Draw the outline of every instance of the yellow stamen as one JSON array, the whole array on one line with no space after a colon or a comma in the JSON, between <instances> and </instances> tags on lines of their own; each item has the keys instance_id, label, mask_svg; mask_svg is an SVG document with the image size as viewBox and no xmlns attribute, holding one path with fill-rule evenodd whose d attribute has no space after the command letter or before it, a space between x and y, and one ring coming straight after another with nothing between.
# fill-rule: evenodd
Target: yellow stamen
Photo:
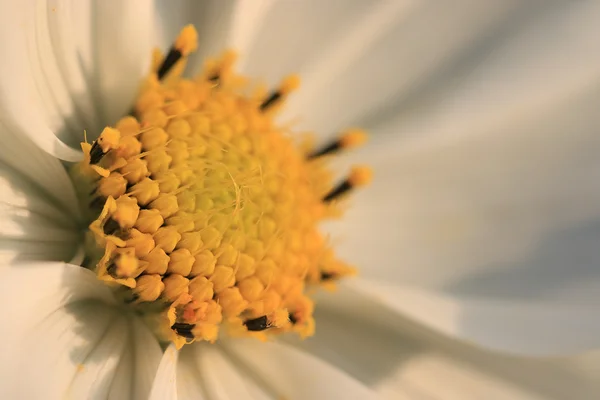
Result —
<instances>
[{"instance_id":1,"label":"yellow stamen","mask_svg":"<svg viewBox=\"0 0 600 400\"><path fill-rule=\"evenodd\" d=\"M192 25L186 25L182 30L177 38L175 42L174 47L182 53L185 57L197 49L197 45L198 37L197 33L195 29Z\"/></svg>"},{"instance_id":2,"label":"yellow stamen","mask_svg":"<svg viewBox=\"0 0 600 400\"><path fill-rule=\"evenodd\" d=\"M192 80L184 79L170 68L197 47L197 34L190 25L183 29L169 54L161 61L157 58L156 69L146 79L136 102L135 116L122 117L113 128L105 128L93 145L82 144L86 158L73 169L73 177L93 190L81 190L83 205L92 204L90 234L93 244L87 251L100 280L122 287L121 293L132 307L137 307L162 339L173 341L178 347L196 340L216 341L222 326L232 333L265 339L267 334L295 332L305 338L314 332L313 303L307 294L309 285L333 286L333 279L350 275L355 271L336 257L317 227L321 221L340 212L335 203L322 200L332 188L331 175L324 162L309 162L304 152L272 118L272 110L282 107L288 95L300 85L297 75L284 79L278 89L260 102L245 94L244 79L233 71L234 52L227 52L220 59L207 63L206 70ZM371 180L371 171L365 167L355 167L345 182L348 187L363 186ZM353 128L339 138L340 147L351 148L362 144L367 137L363 131Z\"/></svg>"}]
</instances>

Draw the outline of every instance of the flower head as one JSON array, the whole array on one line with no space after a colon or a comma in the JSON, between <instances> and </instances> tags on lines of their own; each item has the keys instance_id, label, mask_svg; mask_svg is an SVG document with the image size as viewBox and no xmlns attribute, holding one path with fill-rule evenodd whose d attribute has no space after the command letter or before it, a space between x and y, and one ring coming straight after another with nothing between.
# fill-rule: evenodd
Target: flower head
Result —
<instances>
[{"instance_id":1,"label":"flower head","mask_svg":"<svg viewBox=\"0 0 600 400\"><path fill-rule=\"evenodd\" d=\"M583 2L566 7L483 3L436 5L384 2L373 6L321 3L316 14L309 3L269 2L163 3L158 22L151 18L153 5L144 1L110 2L29 2L0 4L0 49L10 56L0 66L1 135L0 168L3 267L0 271L0 335L6 348L0 355L0 397L51 398L282 398L369 398L374 388L411 398L488 393L491 385L500 398L561 397L598 392L583 374L596 359L547 361L500 357L452 340L445 335L515 354L565 354L598 344L595 275L580 266L595 258L595 238L580 227L597 218L593 124L597 103L589 84L597 74L595 4ZM236 54L229 51L205 62L196 53L217 53L232 44L248 57L237 67L251 78L300 72L307 85L299 92L296 76L270 83L270 89L252 86L235 68ZM316 291L355 271L341 260L351 261L361 271L331 296ZM365 143L365 132L344 126L365 125L373 135L370 144L349 155L359 161L344 163L338 155ZM206 20L177 34L190 15L204 15ZM174 41L155 51L149 69L141 62L161 40ZM353 191L372 180L365 162L377 170L371 191ZM322 231L322 220L343 214L343 222ZM291 135L309 128L330 138ZM543 373L545 386L535 384L536 373ZM208 33L213 22L223 29Z\"/></svg>"}]
</instances>

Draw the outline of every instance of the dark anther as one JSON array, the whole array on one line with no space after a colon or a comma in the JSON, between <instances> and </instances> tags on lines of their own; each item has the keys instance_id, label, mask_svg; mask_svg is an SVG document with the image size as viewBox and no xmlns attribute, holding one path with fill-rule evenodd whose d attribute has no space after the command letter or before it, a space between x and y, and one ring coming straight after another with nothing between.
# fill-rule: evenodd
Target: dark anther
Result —
<instances>
[{"instance_id":1,"label":"dark anther","mask_svg":"<svg viewBox=\"0 0 600 400\"><path fill-rule=\"evenodd\" d=\"M98 143L98 141L94 141L90 150L90 163L92 164L96 164L101 160L104 155L103 151Z\"/></svg>"},{"instance_id":2,"label":"dark anther","mask_svg":"<svg viewBox=\"0 0 600 400\"><path fill-rule=\"evenodd\" d=\"M109 218L104 225L103 230L106 235L112 235L117 232L120 228L118 222L111 218Z\"/></svg>"},{"instance_id":3,"label":"dark anther","mask_svg":"<svg viewBox=\"0 0 600 400\"><path fill-rule=\"evenodd\" d=\"M264 111L274 104L282 95L282 93L278 91L275 91L265 100L263 102L260 106L260 111Z\"/></svg>"},{"instance_id":4,"label":"dark anther","mask_svg":"<svg viewBox=\"0 0 600 400\"><path fill-rule=\"evenodd\" d=\"M167 55L160 66L157 72L158 78L159 80L162 79L181 58L182 54L177 48L171 47Z\"/></svg>"},{"instance_id":5,"label":"dark anther","mask_svg":"<svg viewBox=\"0 0 600 400\"><path fill-rule=\"evenodd\" d=\"M352 184L348 181L350 180L345 180L338 185L338 186L331 190L328 194L323 197L323 202L329 202L342 195L352 189Z\"/></svg>"},{"instance_id":6,"label":"dark anther","mask_svg":"<svg viewBox=\"0 0 600 400\"><path fill-rule=\"evenodd\" d=\"M331 280L335 278L335 274L326 272L321 272L320 279L321 277L321 281L326 281Z\"/></svg>"},{"instance_id":7,"label":"dark anther","mask_svg":"<svg viewBox=\"0 0 600 400\"><path fill-rule=\"evenodd\" d=\"M317 158L328 154L333 153L341 149L342 145L341 141L337 140L333 142L324 147L309 154L305 157L309 160Z\"/></svg>"},{"instance_id":8,"label":"dark anther","mask_svg":"<svg viewBox=\"0 0 600 400\"><path fill-rule=\"evenodd\" d=\"M299 320L295 317L294 313L289 312L288 315L289 313L288 317L290 321L292 324L296 324L298 321Z\"/></svg>"},{"instance_id":9,"label":"dark anther","mask_svg":"<svg viewBox=\"0 0 600 400\"><path fill-rule=\"evenodd\" d=\"M183 337L187 339L194 339L194 334L193 336L192 330L195 326L194 324L180 323L174 323L171 327L178 335Z\"/></svg>"},{"instance_id":10,"label":"dark anther","mask_svg":"<svg viewBox=\"0 0 600 400\"><path fill-rule=\"evenodd\" d=\"M244 324L248 330L249 331L262 331L267 329L270 327L268 323L267 317L266 315L254 319L248 320L245 321Z\"/></svg>"}]
</instances>

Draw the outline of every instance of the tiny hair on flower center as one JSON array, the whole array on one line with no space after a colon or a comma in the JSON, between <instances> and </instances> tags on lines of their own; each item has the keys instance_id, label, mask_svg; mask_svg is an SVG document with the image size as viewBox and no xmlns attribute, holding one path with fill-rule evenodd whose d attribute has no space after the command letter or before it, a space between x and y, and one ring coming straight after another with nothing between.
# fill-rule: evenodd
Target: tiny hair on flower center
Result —
<instances>
[{"instance_id":1,"label":"tiny hair on flower center","mask_svg":"<svg viewBox=\"0 0 600 400\"><path fill-rule=\"evenodd\" d=\"M369 183L372 174L368 167L356 166L340 183L335 183L327 164L331 155L363 144L367 135L359 129L350 129L320 148L315 148L309 135L296 135L287 127L276 124L274 118L289 96L300 84L297 76L288 76L272 93L253 86L233 69L236 54L230 50L217 58L208 60L199 76L189 79L181 77L188 55L197 48L197 35L193 26L185 26L166 55L155 50L151 71L142 83L132 112L101 132L96 141L81 144L85 159L72 167L71 175L88 222L85 266L95 271L98 279L113 287L118 297L145 319L161 340L173 342L179 347L197 340L215 342L223 331L232 336L250 336L265 340L269 335L294 332L304 337L314 334L313 303L309 295L318 286L332 288L336 280L354 273L354 269L336 257L326 235L320 232L319 225L324 219L339 217L342 203L353 189Z\"/></svg>"}]
</instances>

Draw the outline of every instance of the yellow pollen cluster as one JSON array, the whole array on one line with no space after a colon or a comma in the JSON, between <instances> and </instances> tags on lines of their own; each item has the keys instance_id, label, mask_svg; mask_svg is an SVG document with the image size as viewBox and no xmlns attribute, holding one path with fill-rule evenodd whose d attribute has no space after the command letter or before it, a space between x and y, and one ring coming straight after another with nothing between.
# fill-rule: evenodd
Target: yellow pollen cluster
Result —
<instances>
[{"instance_id":1,"label":"yellow pollen cluster","mask_svg":"<svg viewBox=\"0 0 600 400\"><path fill-rule=\"evenodd\" d=\"M171 68L164 68L165 58L156 51L153 69L143 84L135 105L135 116L125 116L112 127L105 128L93 144L82 143L86 158L75 167L73 175L90 211L88 257L99 278L118 289L130 305L144 311L162 339L173 341L179 346L197 340L216 341L220 328L227 328L230 335L247 335L264 338L267 333L296 332L304 337L314 333L313 302L307 295L309 286L326 283L352 273L353 269L336 258L326 239L318 230L318 222L338 214L337 202L330 199L333 185L323 157L311 159L284 129L274 123L272 116L299 82L295 76L287 79L271 96L259 90L252 94L244 78L233 71L234 52L227 52L219 59L207 61L204 72L193 79L183 79L180 75L188 53L196 48L194 28L186 27L175 43L179 57ZM357 166L343 187L363 185L370 180L370 170ZM354 147L364 141L364 133L353 129L339 139L345 147ZM160 80L157 73L161 66L166 73Z\"/></svg>"}]
</instances>

